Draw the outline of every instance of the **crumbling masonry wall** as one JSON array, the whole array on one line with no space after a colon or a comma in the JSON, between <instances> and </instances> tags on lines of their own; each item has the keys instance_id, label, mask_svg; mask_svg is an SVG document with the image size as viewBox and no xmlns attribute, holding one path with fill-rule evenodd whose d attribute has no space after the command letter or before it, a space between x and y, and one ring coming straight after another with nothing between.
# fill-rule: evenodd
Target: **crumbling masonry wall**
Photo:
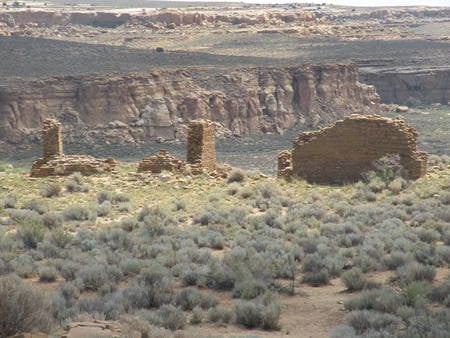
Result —
<instances>
[{"instance_id":1,"label":"crumbling masonry wall","mask_svg":"<svg viewBox=\"0 0 450 338\"><path fill-rule=\"evenodd\" d=\"M43 121L42 137L43 155L44 159L49 159L57 157L60 157L64 155L63 151L62 132L62 127L61 123L57 120L53 119L47 119Z\"/></svg>"},{"instance_id":2,"label":"crumbling masonry wall","mask_svg":"<svg viewBox=\"0 0 450 338\"><path fill-rule=\"evenodd\" d=\"M279 176L283 176L288 169L291 175L303 178L311 182L330 184L339 184L356 181L361 178L361 174L371 169L374 161L388 154L398 154L409 179L416 179L426 174L427 154L418 150L416 146L417 132L402 120L373 116L351 115L351 117L338 121L333 125L318 131L302 133L293 143L293 148L291 154L291 167L287 169L281 165Z\"/></svg>"},{"instance_id":3,"label":"crumbling masonry wall","mask_svg":"<svg viewBox=\"0 0 450 338\"><path fill-rule=\"evenodd\" d=\"M42 177L56 175L69 175L75 172L79 172L85 175L89 175L106 171L110 171L118 164L113 158L103 159L98 159L94 157L85 155L65 155L63 151L62 126L60 122L54 119L44 119L43 124L42 135L43 157L33 162L30 175L34 177Z\"/></svg>"},{"instance_id":4,"label":"crumbling masonry wall","mask_svg":"<svg viewBox=\"0 0 450 338\"><path fill-rule=\"evenodd\" d=\"M183 172L185 168L186 163L183 161L178 159L170 154L165 150L160 150L158 154L145 159L139 162L138 168L137 172L144 172L148 171L154 173L161 173L162 171Z\"/></svg>"},{"instance_id":5,"label":"crumbling masonry wall","mask_svg":"<svg viewBox=\"0 0 450 338\"><path fill-rule=\"evenodd\" d=\"M195 120L190 123L187 134L187 163L198 166L211 171L215 170L216 164L215 137L215 128L213 122L206 120Z\"/></svg>"}]
</instances>

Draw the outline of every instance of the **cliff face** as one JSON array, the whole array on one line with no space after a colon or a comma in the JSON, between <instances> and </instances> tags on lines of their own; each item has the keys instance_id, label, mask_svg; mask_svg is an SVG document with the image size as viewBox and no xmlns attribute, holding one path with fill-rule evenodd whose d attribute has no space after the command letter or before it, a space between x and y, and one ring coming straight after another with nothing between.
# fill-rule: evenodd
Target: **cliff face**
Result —
<instances>
[{"instance_id":1,"label":"cliff face","mask_svg":"<svg viewBox=\"0 0 450 338\"><path fill-rule=\"evenodd\" d=\"M359 83L357 70L354 65L304 65L296 67L248 68L225 72L208 69L172 70L159 71L148 74L130 75L106 78L70 77L45 79L15 86L0 86L0 141L16 144L38 140L42 119L54 116L63 123L69 141L93 142L97 139L114 142L134 142L156 137L171 139L185 136L186 123L194 119L205 118L216 122L221 132L241 135L273 132L277 133L296 124L314 126L332 121L355 112L362 113L374 112L378 108L379 99L373 87Z\"/></svg>"},{"instance_id":2,"label":"cliff face","mask_svg":"<svg viewBox=\"0 0 450 338\"><path fill-rule=\"evenodd\" d=\"M382 72L374 73L361 73L362 80L366 83L370 83L376 87L380 95L382 102L386 103L411 104L416 102L425 104L436 103L447 104L450 100L450 69L414 71L407 72L403 71Z\"/></svg>"}]
</instances>

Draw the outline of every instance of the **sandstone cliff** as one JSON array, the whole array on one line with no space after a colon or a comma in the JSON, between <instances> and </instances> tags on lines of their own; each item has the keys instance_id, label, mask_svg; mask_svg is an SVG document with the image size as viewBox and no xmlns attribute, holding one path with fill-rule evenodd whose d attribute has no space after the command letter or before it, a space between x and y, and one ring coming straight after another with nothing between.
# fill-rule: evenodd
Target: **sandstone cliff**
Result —
<instances>
[{"instance_id":1,"label":"sandstone cliff","mask_svg":"<svg viewBox=\"0 0 450 338\"><path fill-rule=\"evenodd\" d=\"M328 123L352 113L371 113L378 108L379 98L373 87L359 83L356 66L349 64L331 65L304 65L293 67L271 67L228 70L206 69L161 70L146 74L131 74L107 78L75 77L53 78L33 81L14 86L0 86L0 141L16 144L37 141L43 118L55 117L63 123L67 141L93 142L97 140L116 142L134 142L156 137L170 139L184 137L187 121L203 118L216 122L218 129L231 134L279 133L293 125L316 126L322 123Z\"/></svg>"}]
</instances>

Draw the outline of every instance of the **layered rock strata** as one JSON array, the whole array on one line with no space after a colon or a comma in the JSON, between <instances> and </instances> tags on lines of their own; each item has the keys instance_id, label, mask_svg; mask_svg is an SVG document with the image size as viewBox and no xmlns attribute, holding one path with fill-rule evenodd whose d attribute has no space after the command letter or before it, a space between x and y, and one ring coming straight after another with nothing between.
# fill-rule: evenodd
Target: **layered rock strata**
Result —
<instances>
[{"instance_id":1,"label":"layered rock strata","mask_svg":"<svg viewBox=\"0 0 450 338\"><path fill-rule=\"evenodd\" d=\"M355 181L361 179L361 174L371 169L375 161L388 154L398 154L407 177L411 179L416 179L426 174L427 162L427 154L418 150L416 146L417 132L401 120L386 118L374 115L370 116L352 115L351 117L338 121L331 126L318 131L302 133L293 143L293 148L291 152L291 168L280 167L279 176L285 175L288 170L292 176L300 177L314 183L339 184Z\"/></svg>"},{"instance_id":2,"label":"layered rock strata","mask_svg":"<svg viewBox=\"0 0 450 338\"><path fill-rule=\"evenodd\" d=\"M94 157L85 155L64 155L63 151L62 134L62 125L57 120L51 119L45 119L43 123L42 135L43 157L33 162L30 174L33 177L42 177L56 175L68 175L77 172L88 175L112 170L117 164L115 160L111 158L105 159L98 159Z\"/></svg>"},{"instance_id":3,"label":"layered rock strata","mask_svg":"<svg viewBox=\"0 0 450 338\"><path fill-rule=\"evenodd\" d=\"M145 74L95 78L85 76L42 79L21 84L0 86L0 141L15 144L38 141L40 132L37 128L43 118L54 117L61 121L67 133L66 141L87 143L102 142L137 142L158 137L167 139L182 138L186 135L187 125L191 120L203 118L219 123L227 133L241 135L263 133L280 133L292 126L314 127L320 124L329 123L355 112L372 113L379 108L379 98L373 87L360 83L356 66L351 64L335 64L331 65L303 65L292 67L247 68L234 70L204 69L163 70Z\"/></svg>"}]
</instances>

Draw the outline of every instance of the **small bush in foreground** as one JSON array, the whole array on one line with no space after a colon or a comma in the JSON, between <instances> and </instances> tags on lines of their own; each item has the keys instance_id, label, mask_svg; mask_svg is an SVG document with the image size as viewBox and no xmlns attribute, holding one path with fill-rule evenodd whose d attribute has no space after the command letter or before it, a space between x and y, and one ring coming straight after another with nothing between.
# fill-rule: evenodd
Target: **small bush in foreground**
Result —
<instances>
[{"instance_id":1,"label":"small bush in foreground","mask_svg":"<svg viewBox=\"0 0 450 338\"><path fill-rule=\"evenodd\" d=\"M61 195L62 190L62 186L58 183L48 183L48 184L41 188L40 193L41 196L46 198L57 197Z\"/></svg>"},{"instance_id":2,"label":"small bush in foreground","mask_svg":"<svg viewBox=\"0 0 450 338\"><path fill-rule=\"evenodd\" d=\"M279 319L281 312L281 308L279 304L271 299L272 298L265 295L257 301L259 302L243 301L239 302L235 307L236 319L236 323L244 326L247 328L254 328L259 327L268 330L275 330L279 329Z\"/></svg>"},{"instance_id":3,"label":"small bush in foreground","mask_svg":"<svg viewBox=\"0 0 450 338\"><path fill-rule=\"evenodd\" d=\"M5 277L0 277L0 338L8 337L21 332L38 331L49 333L52 325L52 321L49 314L50 313L48 305L46 304L42 295L23 284L21 279L10 276Z\"/></svg>"},{"instance_id":4,"label":"small bush in foreground","mask_svg":"<svg viewBox=\"0 0 450 338\"><path fill-rule=\"evenodd\" d=\"M428 265L424 265L416 262L412 262L402 266L397 269L397 273L400 279L400 282L405 285L415 281L427 281L432 282L436 274L436 270L434 266Z\"/></svg>"},{"instance_id":5,"label":"small bush in foreground","mask_svg":"<svg viewBox=\"0 0 450 338\"><path fill-rule=\"evenodd\" d=\"M155 313L151 320L152 324L163 327L169 329L173 331L181 329L185 326L186 322L186 316L180 308L169 305L162 305Z\"/></svg>"},{"instance_id":6,"label":"small bush in foreground","mask_svg":"<svg viewBox=\"0 0 450 338\"><path fill-rule=\"evenodd\" d=\"M365 275L363 273L361 269L357 268L354 268L344 273L341 278L344 284L347 288L348 290L352 291L359 290L363 289L366 285L367 283L367 279Z\"/></svg>"},{"instance_id":7,"label":"small bush in foreground","mask_svg":"<svg viewBox=\"0 0 450 338\"><path fill-rule=\"evenodd\" d=\"M230 322L232 317L232 313L231 311L221 307L210 308L207 314L208 321L214 323L223 323L225 324Z\"/></svg>"},{"instance_id":8,"label":"small bush in foreground","mask_svg":"<svg viewBox=\"0 0 450 338\"><path fill-rule=\"evenodd\" d=\"M65 220L68 221L72 221L76 220L77 221L81 221L88 220L89 218L89 211L87 208L80 205L72 205L63 210L63 215Z\"/></svg>"},{"instance_id":9,"label":"small bush in foreground","mask_svg":"<svg viewBox=\"0 0 450 338\"><path fill-rule=\"evenodd\" d=\"M240 182L244 181L246 176L244 171L236 168L231 171L228 177L228 183L239 182Z\"/></svg>"},{"instance_id":10,"label":"small bush in foreground","mask_svg":"<svg viewBox=\"0 0 450 338\"><path fill-rule=\"evenodd\" d=\"M42 282L52 282L56 281L58 274L57 270L53 267L49 267L45 266L46 267L41 267L39 270L39 280Z\"/></svg>"}]
</instances>

